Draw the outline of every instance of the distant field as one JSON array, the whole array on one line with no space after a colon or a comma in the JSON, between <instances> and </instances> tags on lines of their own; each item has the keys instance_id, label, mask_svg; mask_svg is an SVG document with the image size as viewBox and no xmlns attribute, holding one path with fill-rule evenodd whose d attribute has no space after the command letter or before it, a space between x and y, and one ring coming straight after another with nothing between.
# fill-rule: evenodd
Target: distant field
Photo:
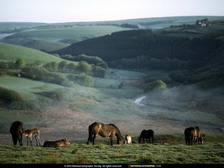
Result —
<instances>
[{"instance_id":1,"label":"distant field","mask_svg":"<svg viewBox=\"0 0 224 168\"><path fill-rule=\"evenodd\" d=\"M24 59L28 62L30 63L34 63L36 61L41 61L46 63L47 62L54 62L52 61L59 62L63 60L63 59L54 56L43 52L25 47L14 45L2 43L0 43L0 60L7 61L15 61L19 58L23 58Z\"/></svg>"},{"instance_id":2,"label":"distant field","mask_svg":"<svg viewBox=\"0 0 224 168\"><path fill-rule=\"evenodd\" d=\"M159 30L157 31L161 31L165 33L164 34L172 36L182 37L195 38L200 37L204 37L209 36L207 37L214 36L216 38L221 38L224 34L223 30L224 28L224 24L211 24L211 25L207 27L195 26L183 26L171 27Z\"/></svg>"},{"instance_id":3,"label":"distant field","mask_svg":"<svg viewBox=\"0 0 224 168\"><path fill-rule=\"evenodd\" d=\"M96 145L85 145L86 140L78 141L74 139L71 145L55 148L49 148L25 146L22 147L18 146L0 146L0 164L37 164L41 163L50 164L223 164L224 162L223 152L224 144L223 135L219 134L214 134L208 135L208 140L202 145L198 145L188 146L184 144L183 134L171 134L169 135L156 135L156 140L155 144L144 144L122 145L116 145L112 146L108 145L110 139L106 138L100 139L96 138Z\"/></svg>"},{"instance_id":4,"label":"distant field","mask_svg":"<svg viewBox=\"0 0 224 168\"><path fill-rule=\"evenodd\" d=\"M101 36L107 34L109 34L113 32L125 30L130 30L127 28L123 28L116 26L76 26L72 27L66 27L47 29L38 29L30 31L18 33L7 37L1 41L14 44L18 44L22 45L32 40L37 40L56 41L66 43L72 43L97 36Z\"/></svg>"},{"instance_id":5,"label":"distant field","mask_svg":"<svg viewBox=\"0 0 224 168\"><path fill-rule=\"evenodd\" d=\"M32 40L34 41L30 41L24 44L23 46L39 50L49 52L61 49L69 46L69 44L67 44L59 42L55 42L43 40Z\"/></svg>"}]
</instances>

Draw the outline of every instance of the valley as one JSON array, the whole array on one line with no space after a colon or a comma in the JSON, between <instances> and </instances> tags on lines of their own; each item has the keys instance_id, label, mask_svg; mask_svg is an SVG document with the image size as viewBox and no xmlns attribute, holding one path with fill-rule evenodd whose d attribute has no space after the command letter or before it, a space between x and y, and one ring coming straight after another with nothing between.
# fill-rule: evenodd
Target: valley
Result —
<instances>
[{"instance_id":1,"label":"valley","mask_svg":"<svg viewBox=\"0 0 224 168\"><path fill-rule=\"evenodd\" d=\"M223 154L218 150L218 146L223 147L224 117L223 111L224 87L224 49L223 32L224 28L223 17L207 17L210 27L201 27L196 21L205 17L189 17L151 18L104 22L58 23L53 24L37 23L7 23L0 23L0 129L1 149L6 153L11 153L12 140L9 131L12 122L19 120L23 122L25 129L36 128L41 129L41 142L65 138L72 142L73 150L68 147L51 150L58 150L51 160L43 160L47 163L58 161L58 155L84 154L81 149L85 151L90 148L85 145L88 135L88 126L94 122L113 123L119 127L123 136L129 134L133 136L136 142L139 135L143 129L153 129L157 139L156 145L151 146L147 144L141 146L135 143L130 149L136 150L140 147L148 155L147 149L152 148L154 154L157 150L169 152L163 148L168 146L168 150L178 149L189 152L192 157L195 150L201 151L200 156L192 163L199 163L201 158L205 157L206 147L212 148L215 152L212 156L218 156L217 163L223 163ZM199 126L207 139L206 146L198 145L196 149L192 150L184 146L184 129L191 126ZM83 161L102 163L125 163L126 159L118 155L114 161L108 158L109 154L104 156L104 160L87 158L98 153L98 149L107 149L107 139L100 138L96 148L90 147L93 152ZM168 163L185 163L190 161L176 155L174 161L169 157L161 161L162 153L158 158L150 160L142 155L137 155L130 156L130 163L158 163L162 161ZM25 153L25 160L16 160L16 163L40 163L35 157L28 158ZM127 154L129 150L127 146L114 146L122 153ZM33 150L40 155L40 147L23 147L28 151ZM11 163L15 161L6 157L6 161L1 163ZM59 163L68 163L72 160L64 159ZM204 163L214 163L211 158ZM48 153L50 149L45 149L44 154ZM81 163L80 159L74 163ZM218 142L216 146L212 142ZM27 144L24 137L23 142ZM120 157L124 160L116 159Z\"/></svg>"}]
</instances>

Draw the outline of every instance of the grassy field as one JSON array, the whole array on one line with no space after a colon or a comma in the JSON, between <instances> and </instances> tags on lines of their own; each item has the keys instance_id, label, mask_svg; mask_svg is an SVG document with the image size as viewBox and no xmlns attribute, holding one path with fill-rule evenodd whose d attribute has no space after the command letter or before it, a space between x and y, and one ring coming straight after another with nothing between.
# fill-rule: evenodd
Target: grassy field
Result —
<instances>
[{"instance_id":1,"label":"grassy field","mask_svg":"<svg viewBox=\"0 0 224 168\"><path fill-rule=\"evenodd\" d=\"M47 52L49 52L61 49L69 46L69 44L67 44L59 42L55 42L43 40L32 40L34 41L30 41L24 44L23 46L39 50Z\"/></svg>"},{"instance_id":2,"label":"grassy field","mask_svg":"<svg viewBox=\"0 0 224 168\"><path fill-rule=\"evenodd\" d=\"M71 145L55 148L47 148L32 146L0 146L0 164L33 164L37 163L56 164L224 164L224 155L223 151L224 145L224 138L223 134L211 134L206 136L207 139L204 144L200 145L187 146L184 143L182 134L173 134L167 135L161 134L163 135L156 135L156 142L153 144L128 144L109 146L109 138L96 138L96 143L94 146L85 144L86 140L73 140ZM137 136L132 139L136 140Z\"/></svg>"},{"instance_id":3,"label":"grassy field","mask_svg":"<svg viewBox=\"0 0 224 168\"><path fill-rule=\"evenodd\" d=\"M128 28L123 28L116 26L75 26L71 27L63 27L59 28L43 29L38 29L31 31L24 32L18 33L8 37L2 41L5 42L15 44L19 44L21 45L27 43L28 41L35 40L57 41L61 41L65 43L72 43L97 36L101 36L107 34L109 34L113 32L125 30L128 30Z\"/></svg>"},{"instance_id":4,"label":"grassy field","mask_svg":"<svg viewBox=\"0 0 224 168\"><path fill-rule=\"evenodd\" d=\"M33 63L36 61L41 61L45 63L48 62L54 62L52 61L59 62L63 60L63 59L54 56L40 51L25 47L14 45L2 43L0 43L0 60L5 61L15 61L19 58L23 58L24 59L29 63Z\"/></svg>"}]
</instances>

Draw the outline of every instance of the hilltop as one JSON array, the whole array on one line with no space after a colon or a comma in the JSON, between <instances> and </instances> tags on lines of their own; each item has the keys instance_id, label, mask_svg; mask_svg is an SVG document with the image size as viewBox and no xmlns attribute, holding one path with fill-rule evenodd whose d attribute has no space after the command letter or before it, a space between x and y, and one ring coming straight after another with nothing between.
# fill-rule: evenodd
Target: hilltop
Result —
<instances>
[{"instance_id":1,"label":"hilltop","mask_svg":"<svg viewBox=\"0 0 224 168\"><path fill-rule=\"evenodd\" d=\"M0 60L5 61L15 61L19 58L23 58L24 59L28 62L30 62L41 61L46 63L47 62L55 61L57 62L62 61L62 59L58 57L56 57L50 54L48 54L44 52L26 47L19 46L10 44L2 43L0 43Z\"/></svg>"}]
</instances>

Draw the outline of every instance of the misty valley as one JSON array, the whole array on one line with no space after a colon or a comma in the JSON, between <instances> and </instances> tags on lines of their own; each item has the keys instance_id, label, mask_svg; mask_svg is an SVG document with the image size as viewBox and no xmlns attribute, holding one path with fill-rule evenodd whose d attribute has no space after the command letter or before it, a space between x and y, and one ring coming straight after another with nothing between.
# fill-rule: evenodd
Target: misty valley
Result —
<instances>
[{"instance_id":1,"label":"misty valley","mask_svg":"<svg viewBox=\"0 0 224 168\"><path fill-rule=\"evenodd\" d=\"M51 160L42 158L44 163L70 163L71 160L65 159L68 154L79 156L77 161L73 159L72 163L121 163L129 162L142 164L157 163L201 163L224 163L223 152L224 136L224 49L224 17L194 17L174 17L141 19L101 22L57 23L53 24L41 23L0 23L0 140L1 150L12 154L13 149L7 149L7 146L12 146L12 139L9 131L11 124L15 121L22 121L25 129L38 128L41 132L41 142L66 138L72 143L74 149L70 149L69 146L52 149L55 154L47 154L48 149L43 149ZM122 136L131 135L136 144L123 147L115 145L112 149L113 154L106 151L110 147L108 138L96 138L96 148L86 146L88 135L88 126L94 122L112 123L119 127ZM205 136L203 145L196 145L195 149L186 148L184 137L184 128L199 126ZM155 133L155 145L145 144L138 144L138 137L143 129L152 129ZM174 160L167 155L166 160L161 159L161 155L170 151L174 152L174 148L184 151L193 157L191 161L178 153L173 154ZM2 160L0 163L40 163L34 156L26 160ZM118 156L114 159L110 159L118 149L123 156L131 149L138 153L122 160ZM141 154L140 148L144 151L151 147L151 153L145 152L153 158L156 151L160 151L158 157L151 160ZM211 156L217 157L203 160L207 148L215 149ZM104 151L103 159L98 158L90 159L90 155L94 155L100 150ZM35 149L36 154L40 155L41 147L22 147L29 151ZM193 154L197 150L201 150L200 154L194 161ZM88 151L90 147L92 150L89 154L89 158L83 154ZM59 160L61 154L64 160ZM17 151L23 148L16 147ZM22 138L25 145L26 139Z\"/></svg>"}]
</instances>

